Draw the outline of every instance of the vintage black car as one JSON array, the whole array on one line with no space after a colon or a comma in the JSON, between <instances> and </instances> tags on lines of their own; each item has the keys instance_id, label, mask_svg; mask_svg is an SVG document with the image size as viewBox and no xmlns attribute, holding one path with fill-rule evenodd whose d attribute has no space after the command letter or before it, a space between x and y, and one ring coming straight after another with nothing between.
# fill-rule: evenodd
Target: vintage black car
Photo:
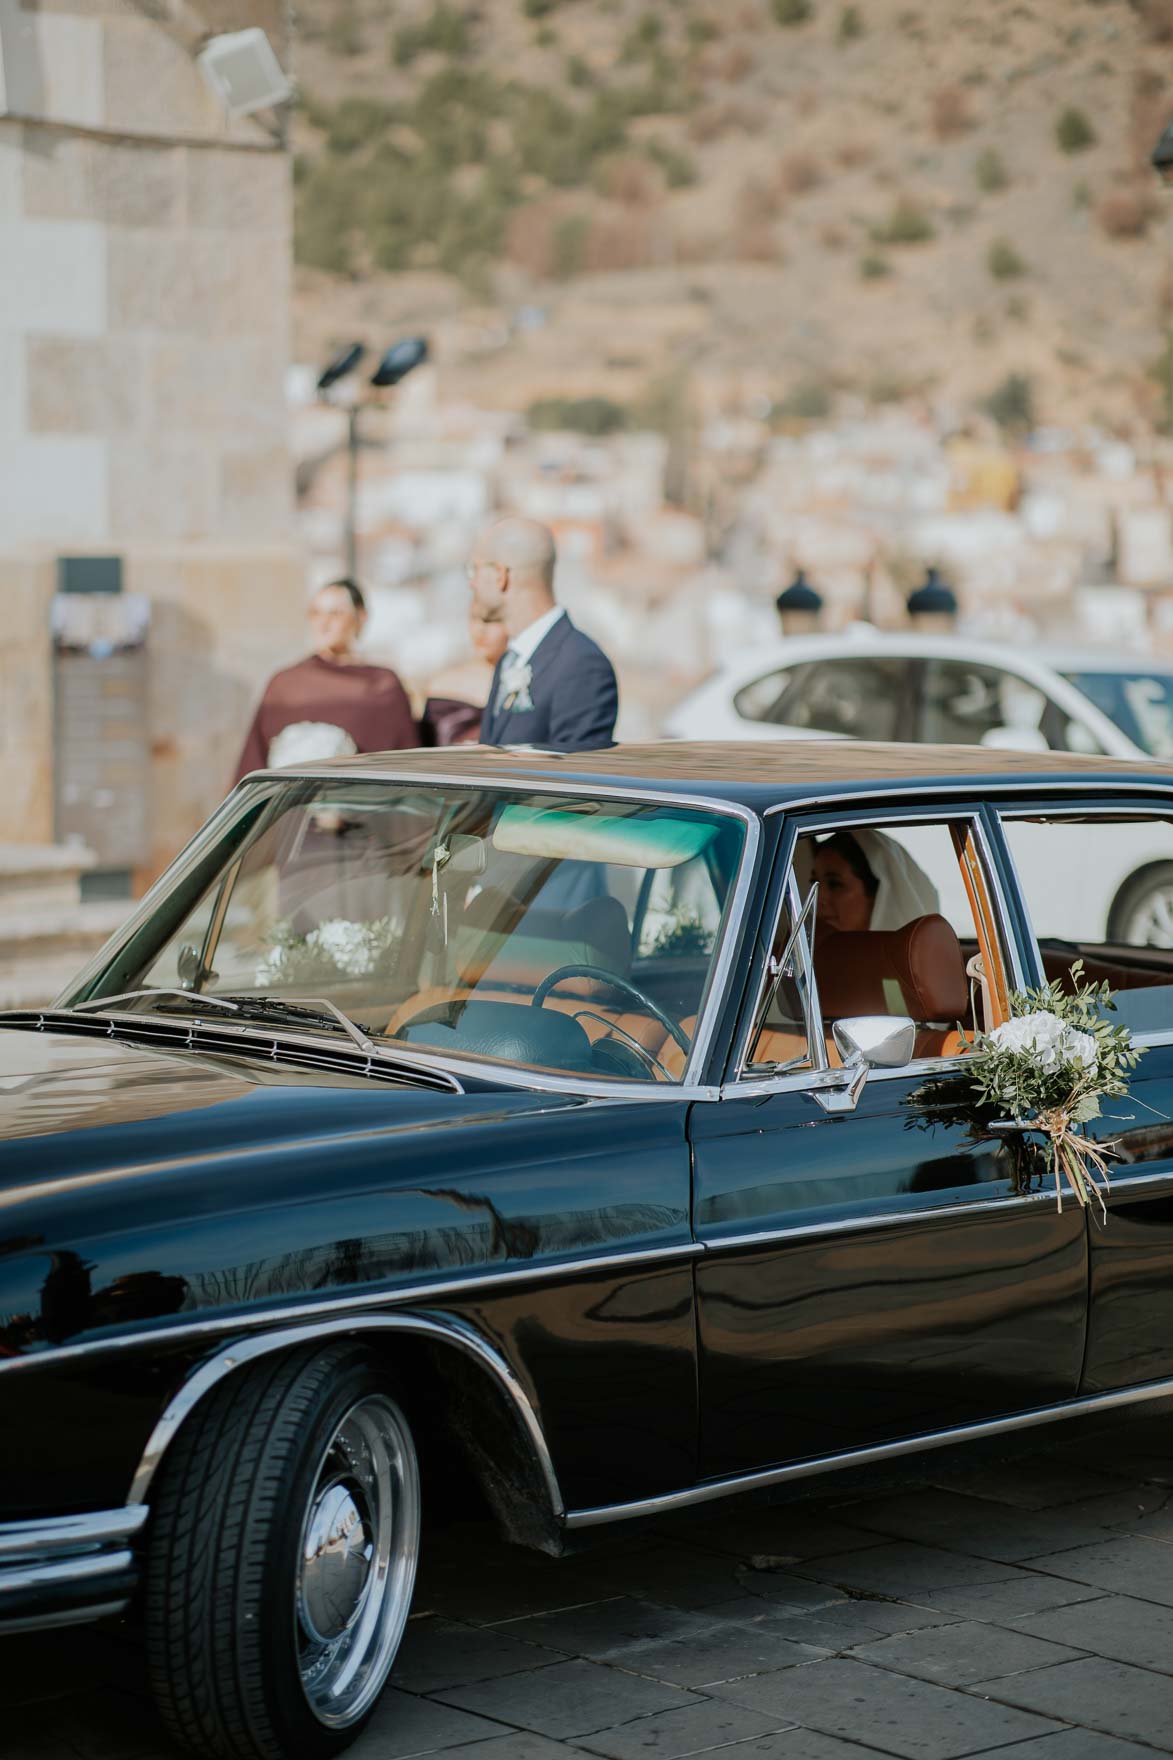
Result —
<instances>
[{"instance_id":1,"label":"vintage black car","mask_svg":"<svg viewBox=\"0 0 1173 1760\"><path fill-rule=\"evenodd\" d=\"M337 1752L361 1729L386 1679L411 1606L422 1506L462 1453L509 1537L554 1553L582 1529L1173 1392L1173 769L1101 759L829 743L636 747L578 756L480 750L382 755L254 777L240 787L55 1007L0 1017L0 1620L15 1630L141 1610L151 1676L169 1730L201 1755L303 1759ZM1004 1019L1011 991L1047 976L1068 984L1075 960L1119 991L1120 1016L1146 1048L1128 1096L1091 1129L1118 1144L1105 1222L1055 1197L1016 1137L976 1104L964 1035ZM1132 848L1144 858L1105 904L1103 877Z\"/></svg>"}]
</instances>

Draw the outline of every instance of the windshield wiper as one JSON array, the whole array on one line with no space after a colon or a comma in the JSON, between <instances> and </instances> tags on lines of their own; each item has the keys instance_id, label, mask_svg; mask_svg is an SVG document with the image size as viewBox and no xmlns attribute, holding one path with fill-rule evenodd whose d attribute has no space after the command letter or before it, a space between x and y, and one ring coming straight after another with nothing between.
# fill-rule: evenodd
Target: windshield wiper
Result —
<instances>
[{"instance_id":1,"label":"windshield wiper","mask_svg":"<svg viewBox=\"0 0 1173 1760\"><path fill-rule=\"evenodd\" d=\"M116 1005L162 997L177 998L195 1006L206 1005L223 1009L232 1012L239 1012L239 1004L226 998L181 989L164 987L157 988L147 987L114 995L91 999L72 1005L72 1012L99 1012L108 1010Z\"/></svg>"},{"instance_id":2,"label":"windshield wiper","mask_svg":"<svg viewBox=\"0 0 1173 1760\"><path fill-rule=\"evenodd\" d=\"M234 996L218 995L161 987L140 989L107 997L91 999L75 1006L75 1012L103 1012L122 1004L160 998L175 998L191 1004L196 1010L205 1005L245 1017L263 1016L310 1020L318 1024L328 1023L341 1029L364 1054L370 1056L378 1050L366 1029L352 1020L332 1002L325 998L258 996L243 992Z\"/></svg>"},{"instance_id":3,"label":"windshield wiper","mask_svg":"<svg viewBox=\"0 0 1173 1760\"><path fill-rule=\"evenodd\" d=\"M297 1020L308 1019L322 1025L324 1021L341 1029L366 1056L377 1055L378 1048L370 1036L370 1030L353 1020L332 1002L325 998L257 996L242 992L232 997L216 997L217 1001L226 1002L243 1016L277 1016Z\"/></svg>"}]
</instances>

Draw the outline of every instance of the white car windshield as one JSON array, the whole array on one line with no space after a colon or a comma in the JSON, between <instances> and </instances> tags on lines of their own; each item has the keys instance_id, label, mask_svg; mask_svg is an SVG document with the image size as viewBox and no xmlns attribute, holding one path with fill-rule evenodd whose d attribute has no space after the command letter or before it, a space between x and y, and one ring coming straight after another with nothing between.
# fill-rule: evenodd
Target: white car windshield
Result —
<instances>
[{"instance_id":1,"label":"white car windshield","mask_svg":"<svg viewBox=\"0 0 1173 1760\"><path fill-rule=\"evenodd\" d=\"M1142 750L1154 758L1173 759L1173 674L1139 670L1135 672L1067 672L1062 675L1080 690Z\"/></svg>"},{"instance_id":2,"label":"white car windshield","mask_svg":"<svg viewBox=\"0 0 1173 1760\"><path fill-rule=\"evenodd\" d=\"M144 1006L184 1010L184 992L232 1001L240 1019L294 1017L307 1000L334 1006L375 1043L590 1077L647 1082L680 1081L690 1052L744 846L744 825L728 814L642 801L392 782L293 779L249 786L241 813L176 878L144 923L75 1001L89 1006L142 990ZM319 1009L316 1028L332 1031L328 1010Z\"/></svg>"}]
</instances>

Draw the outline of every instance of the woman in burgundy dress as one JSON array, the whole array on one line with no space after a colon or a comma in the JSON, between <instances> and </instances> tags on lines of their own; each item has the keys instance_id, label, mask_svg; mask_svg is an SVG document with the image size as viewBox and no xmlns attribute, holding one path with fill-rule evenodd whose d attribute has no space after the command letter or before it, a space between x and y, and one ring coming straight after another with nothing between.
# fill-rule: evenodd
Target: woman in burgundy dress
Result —
<instances>
[{"instance_id":1,"label":"woman in burgundy dress","mask_svg":"<svg viewBox=\"0 0 1173 1760\"><path fill-rule=\"evenodd\" d=\"M366 619L365 599L358 585L345 578L321 587L310 603L309 622L314 651L307 658L275 674L268 682L243 747L234 778L237 782L250 771L351 754L417 747L421 743L406 692L397 675L388 668L364 663L355 657L356 645Z\"/></svg>"}]
</instances>

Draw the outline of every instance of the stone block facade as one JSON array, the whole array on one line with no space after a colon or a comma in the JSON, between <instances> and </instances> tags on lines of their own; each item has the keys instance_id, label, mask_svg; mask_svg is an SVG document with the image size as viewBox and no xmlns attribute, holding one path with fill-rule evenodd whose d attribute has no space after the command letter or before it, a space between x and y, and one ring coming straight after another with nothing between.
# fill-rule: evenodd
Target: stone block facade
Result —
<instances>
[{"instance_id":1,"label":"stone block facade","mask_svg":"<svg viewBox=\"0 0 1173 1760\"><path fill-rule=\"evenodd\" d=\"M194 65L190 34L202 18L209 32L262 23L281 55L281 9L265 0L220 0L182 12L189 38L119 0L0 0L0 740L0 841L46 842L55 835L50 617L60 555L120 555L125 590L147 595L150 605L151 872L168 859L223 794L254 698L269 670L297 650L303 610L302 571L292 532L292 474L286 446L284 376L289 356L291 197L289 159L270 129L251 119L229 123Z\"/></svg>"}]
</instances>

